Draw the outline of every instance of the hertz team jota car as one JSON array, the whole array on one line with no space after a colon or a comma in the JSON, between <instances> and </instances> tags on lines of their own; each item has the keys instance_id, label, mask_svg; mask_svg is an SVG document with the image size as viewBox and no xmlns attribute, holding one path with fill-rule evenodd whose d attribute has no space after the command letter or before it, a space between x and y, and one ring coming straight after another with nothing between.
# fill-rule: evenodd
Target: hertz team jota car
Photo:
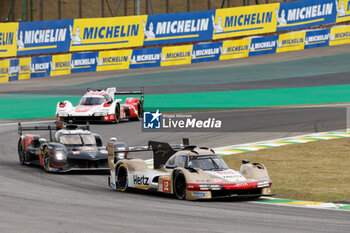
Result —
<instances>
[{"instance_id":1,"label":"hertz team jota car","mask_svg":"<svg viewBox=\"0 0 350 233\"><path fill-rule=\"evenodd\" d=\"M200 148L193 146L186 146L188 139L181 145L170 145L166 143L156 142L149 141L149 147L140 147L130 148L122 152L132 152L149 150L153 150L154 162L153 168L149 168L143 159L125 159L114 162L114 155L123 151L117 150L112 153L109 148L109 163L110 169L109 186L120 191L125 191L131 188L138 189L151 190L175 195L179 199L186 199L190 200L218 198L239 197L249 197L272 196L270 187L272 182L264 165L259 163L251 163L244 159L239 172L229 168L221 157L215 154L213 150L206 148ZM108 143L108 147L113 148L113 144Z\"/></svg>"},{"instance_id":2,"label":"hertz team jota car","mask_svg":"<svg viewBox=\"0 0 350 233\"><path fill-rule=\"evenodd\" d=\"M88 122L92 123L95 122L111 122L118 123L121 119L138 120L142 118L143 110L144 93L142 87L140 90L132 91L116 91L116 87L112 87L105 90L99 89L90 89L90 87L75 108L70 101L63 101L58 103L56 109L56 114L57 120L69 123ZM125 103L121 104L122 99L116 98L116 95L141 95L140 98L126 98Z\"/></svg>"},{"instance_id":3,"label":"hertz team jota car","mask_svg":"<svg viewBox=\"0 0 350 233\"><path fill-rule=\"evenodd\" d=\"M23 127L19 122L18 127L18 131L20 135L18 143L18 150L19 160L21 165L30 164L40 165L46 172L65 172L75 170L104 170L109 171L107 158L108 154L106 148L103 144L101 136L97 134L90 132L88 126L83 127L74 125L65 125L63 128L52 125L28 127ZM49 133L50 141L36 134L21 134L25 131L36 131L41 130L48 131ZM119 142L114 146L125 148L125 143ZM57 130L53 136L53 130Z\"/></svg>"}]
</instances>

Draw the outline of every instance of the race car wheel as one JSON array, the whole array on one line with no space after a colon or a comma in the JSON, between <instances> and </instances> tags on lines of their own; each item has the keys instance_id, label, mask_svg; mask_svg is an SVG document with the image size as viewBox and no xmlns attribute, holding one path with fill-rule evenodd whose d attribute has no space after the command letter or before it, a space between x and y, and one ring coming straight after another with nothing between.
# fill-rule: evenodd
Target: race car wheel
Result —
<instances>
[{"instance_id":1,"label":"race car wheel","mask_svg":"<svg viewBox=\"0 0 350 233\"><path fill-rule=\"evenodd\" d=\"M21 165L24 165L25 163L25 151L23 147L22 139L19 139L18 144L18 149L19 161Z\"/></svg>"},{"instance_id":2,"label":"race car wheel","mask_svg":"<svg viewBox=\"0 0 350 233\"><path fill-rule=\"evenodd\" d=\"M143 114L142 109L142 104L140 101L137 106L137 111L138 113L136 117L130 118L130 120L135 121L139 121Z\"/></svg>"},{"instance_id":3,"label":"race car wheel","mask_svg":"<svg viewBox=\"0 0 350 233\"><path fill-rule=\"evenodd\" d=\"M118 104L116 105L115 114L115 120L116 118L115 123L119 123L120 119L120 105Z\"/></svg>"},{"instance_id":4,"label":"race car wheel","mask_svg":"<svg viewBox=\"0 0 350 233\"><path fill-rule=\"evenodd\" d=\"M174 183L174 193L177 198L181 200L184 200L186 197L186 180L184 174L181 172L177 172L176 174L175 172Z\"/></svg>"},{"instance_id":5,"label":"race car wheel","mask_svg":"<svg viewBox=\"0 0 350 233\"><path fill-rule=\"evenodd\" d=\"M117 169L116 176L116 180L117 188L121 189L120 190L120 191L125 192L128 188L128 176L126 166L123 164L121 164Z\"/></svg>"},{"instance_id":6,"label":"race car wheel","mask_svg":"<svg viewBox=\"0 0 350 233\"><path fill-rule=\"evenodd\" d=\"M50 159L51 161L49 153L50 152L46 149L48 148L44 149L43 156L43 169L47 172L49 172L50 168Z\"/></svg>"}]
</instances>

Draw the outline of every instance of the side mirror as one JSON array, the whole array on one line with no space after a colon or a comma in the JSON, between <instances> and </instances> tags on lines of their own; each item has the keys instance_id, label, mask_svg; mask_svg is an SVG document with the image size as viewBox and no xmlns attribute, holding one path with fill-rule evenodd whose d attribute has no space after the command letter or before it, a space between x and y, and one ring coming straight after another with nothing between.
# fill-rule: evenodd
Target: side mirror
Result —
<instances>
[{"instance_id":1,"label":"side mirror","mask_svg":"<svg viewBox=\"0 0 350 233\"><path fill-rule=\"evenodd\" d=\"M178 166L174 165L166 165L165 168L172 169L176 168Z\"/></svg>"}]
</instances>

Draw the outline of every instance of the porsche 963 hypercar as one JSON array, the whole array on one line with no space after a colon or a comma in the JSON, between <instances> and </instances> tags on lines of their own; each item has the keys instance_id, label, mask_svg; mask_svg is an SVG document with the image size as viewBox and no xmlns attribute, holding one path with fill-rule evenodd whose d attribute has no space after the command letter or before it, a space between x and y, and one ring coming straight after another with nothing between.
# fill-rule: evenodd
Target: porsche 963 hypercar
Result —
<instances>
[{"instance_id":1,"label":"porsche 963 hypercar","mask_svg":"<svg viewBox=\"0 0 350 233\"><path fill-rule=\"evenodd\" d=\"M86 94L82 98L77 106L75 108L70 101L57 102L56 111L56 120L70 123L91 122L89 123L98 122L111 122L118 123L121 119L138 120L142 117L143 112L144 92L143 88L133 91L117 91L115 87L112 87L105 90L101 89L92 89L88 88ZM117 98L118 95L140 95L140 98L126 98L124 104L121 104L122 99Z\"/></svg>"},{"instance_id":2,"label":"porsche 963 hypercar","mask_svg":"<svg viewBox=\"0 0 350 233\"><path fill-rule=\"evenodd\" d=\"M126 150L117 150L112 153L109 150L109 157L110 175L108 181L110 187L121 191L125 191L129 189L136 189L151 190L175 195L179 199L185 199L189 200L219 198L240 197L249 197L272 196L270 187L272 183L265 166L260 163L251 163L247 160L243 160L239 171L228 168L224 160L211 149L187 145L189 144L187 138L182 145L170 145L166 143L150 141L148 146L140 147L131 147ZM149 167L144 160L138 159L124 159L114 162L115 153L146 151L153 150L153 168ZM107 147L113 149L113 143L108 142Z\"/></svg>"}]
</instances>

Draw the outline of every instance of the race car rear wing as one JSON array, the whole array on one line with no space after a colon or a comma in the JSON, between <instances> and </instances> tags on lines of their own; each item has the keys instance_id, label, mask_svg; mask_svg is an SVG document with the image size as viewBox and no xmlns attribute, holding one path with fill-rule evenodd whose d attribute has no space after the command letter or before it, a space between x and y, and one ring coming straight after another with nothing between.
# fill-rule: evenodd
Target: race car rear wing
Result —
<instances>
[{"instance_id":1,"label":"race car rear wing","mask_svg":"<svg viewBox=\"0 0 350 233\"><path fill-rule=\"evenodd\" d=\"M144 100L144 87L141 87L140 90L124 91L114 91L114 95L135 95L133 94L137 95L141 95L141 100L143 104Z\"/></svg>"},{"instance_id":2,"label":"race car rear wing","mask_svg":"<svg viewBox=\"0 0 350 233\"><path fill-rule=\"evenodd\" d=\"M141 99L143 103L144 101L144 87L142 87L138 90L126 91L118 91L117 92L116 87L109 87L111 88L107 88L106 91L109 95L141 95ZM87 88L87 92L92 91L101 91L104 89L98 88Z\"/></svg>"},{"instance_id":3,"label":"race car rear wing","mask_svg":"<svg viewBox=\"0 0 350 233\"><path fill-rule=\"evenodd\" d=\"M18 122L18 133L21 137L23 133L23 131L49 131L50 137L50 141L54 141L52 139L52 133L53 129L55 131L59 130L63 128L70 129L75 129L90 130L90 128L89 124L82 126L74 125L70 124L66 124L62 122L56 121L55 123L57 124L53 125L35 126L22 126L21 122Z\"/></svg>"},{"instance_id":4,"label":"race car rear wing","mask_svg":"<svg viewBox=\"0 0 350 233\"><path fill-rule=\"evenodd\" d=\"M183 143L181 144L170 144L162 142L150 141L149 140L148 146L127 147L126 149L121 149L120 151L117 147L114 153L120 153L149 151L153 151L153 159L154 169L157 169L164 165L169 158L179 150L183 149L189 146L189 139L187 138L183 138Z\"/></svg>"}]
</instances>

